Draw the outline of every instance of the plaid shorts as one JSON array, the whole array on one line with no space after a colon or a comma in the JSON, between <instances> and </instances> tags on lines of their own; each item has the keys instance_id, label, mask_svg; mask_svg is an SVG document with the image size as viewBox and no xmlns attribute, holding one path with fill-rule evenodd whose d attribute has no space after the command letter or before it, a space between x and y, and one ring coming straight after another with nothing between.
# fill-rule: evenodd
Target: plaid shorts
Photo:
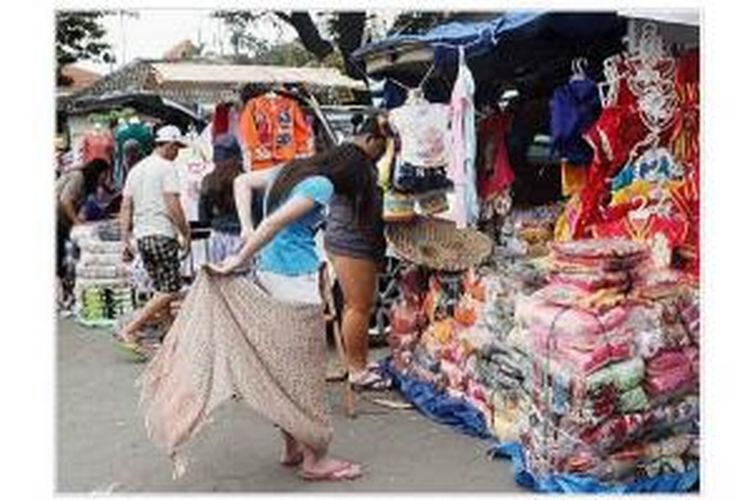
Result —
<instances>
[{"instance_id":1,"label":"plaid shorts","mask_svg":"<svg viewBox=\"0 0 750 500\"><path fill-rule=\"evenodd\" d=\"M180 291L181 285L179 251L179 245L177 239L164 236L147 236L137 240L138 248L145 268L154 285L154 289L159 292L170 293Z\"/></svg>"}]
</instances>

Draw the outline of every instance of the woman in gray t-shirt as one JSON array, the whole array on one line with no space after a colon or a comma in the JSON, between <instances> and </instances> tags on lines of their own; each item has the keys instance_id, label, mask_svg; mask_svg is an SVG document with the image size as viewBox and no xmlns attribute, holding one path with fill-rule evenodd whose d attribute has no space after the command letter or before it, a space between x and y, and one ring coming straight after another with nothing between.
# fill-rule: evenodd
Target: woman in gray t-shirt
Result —
<instances>
[{"instance_id":1,"label":"woman in gray t-shirt","mask_svg":"<svg viewBox=\"0 0 750 500\"><path fill-rule=\"evenodd\" d=\"M347 157L352 169L367 169L372 173L373 181L369 190L360 194L360 200L337 196L332 201L326 224L324 245L334 269L344 297L344 308L342 322L342 329L348 360L347 370L350 383L358 390L377 390L389 388L389 382L368 366L368 328L375 301L378 271L385 257L386 244L383 232L382 205L382 194L376 182L377 176L374 162L384 154L386 142L386 125L381 117L372 117L364 123L351 143L344 144L339 148L349 148L351 152ZM360 201L366 201L367 214L363 214Z\"/></svg>"}]
</instances>

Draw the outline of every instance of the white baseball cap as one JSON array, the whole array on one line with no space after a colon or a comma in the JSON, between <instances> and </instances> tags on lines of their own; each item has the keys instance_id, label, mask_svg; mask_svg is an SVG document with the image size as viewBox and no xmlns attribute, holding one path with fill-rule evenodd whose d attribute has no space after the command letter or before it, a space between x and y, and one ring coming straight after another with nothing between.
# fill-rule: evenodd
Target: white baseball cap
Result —
<instances>
[{"instance_id":1,"label":"white baseball cap","mask_svg":"<svg viewBox=\"0 0 750 500\"><path fill-rule=\"evenodd\" d=\"M173 125L167 125L158 129L156 135L155 139L155 143L176 143L183 147L188 145L179 128Z\"/></svg>"}]
</instances>

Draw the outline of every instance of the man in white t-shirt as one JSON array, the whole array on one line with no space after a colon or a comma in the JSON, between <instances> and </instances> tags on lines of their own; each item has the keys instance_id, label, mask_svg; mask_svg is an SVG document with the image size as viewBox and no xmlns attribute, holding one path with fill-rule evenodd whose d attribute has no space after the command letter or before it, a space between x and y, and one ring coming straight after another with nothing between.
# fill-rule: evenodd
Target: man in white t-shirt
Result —
<instances>
[{"instance_id":1,"label":"man in white t-shirt","mask_svg":"<svg viewBox=\"0 0 750 500\"><path fill-rule=\"evenodd\" d=\"M141 352L139 330L152 318L170 305L177 295L181 287L179 250L189 251L190 246L190 229L180 202L180 185L174 161L181 147L187 145L179 129L171 124L158 129L155 139L156 146L152 154L139 162L128 173L123 192L123 198L120 216L123 242L125 247L125 260L132 260L135 254L132 237L136 239L137 249L157 292L136 315L116 336L117 340L130 349Z\"/></svg>"}]
</instances>

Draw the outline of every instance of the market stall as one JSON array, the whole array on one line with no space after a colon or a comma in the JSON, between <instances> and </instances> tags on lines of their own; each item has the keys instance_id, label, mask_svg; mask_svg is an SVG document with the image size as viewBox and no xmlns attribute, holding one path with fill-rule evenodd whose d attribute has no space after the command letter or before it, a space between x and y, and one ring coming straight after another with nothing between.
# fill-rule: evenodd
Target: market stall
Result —
<instances>
[{"instance_id":1,"label":"market stall","mask_svg":"<svg viewBox=\"0 0 750 500\"><path fill-rule=\"evenodd\" d=\"M494 454L512 458L519 483L541 491L685 491L696 487L699 475L699 151L698 50L686 45L667 47L655 24L620 25L618 16L603 15L604 24L586 35L596 48L572 58L580 46L562 43L554 58L567 57L566 76L555 75L542 85L527 78L521 85L536 104L515 106L503 101L496 87L499 78L506 90L521 69L496 66L499 77L487 79L494 46L506 39L502 54L513 61L543 36L547 41L564 26L582 26L575 15L518 15L483 22L478 35L450 24L401 44L380 42L380 50L398 54L389 68L370 47L360 53L373 73L402 88L402 98L391 99L389 117L397 137L379 176L386 191L384 214L390 246L407 265L399 277L400 297L391 309L390 358L385 366L406 398L428 416L466 433L498 443ZM550 149L541 165L514 151L520 123L529 125L529 115L544 116ZM454 54L452 71L441 71L445 54ZM612 33L619 38L628 30L628 46L612 44ZM429 68L415 79L414 70L421 59ZM537 145L532 131L526 131L526 144ZM541 49L532 52L531 59L544 57ZM541 101L546 111L533 112Z\"/></svg>"}]
</instances>

